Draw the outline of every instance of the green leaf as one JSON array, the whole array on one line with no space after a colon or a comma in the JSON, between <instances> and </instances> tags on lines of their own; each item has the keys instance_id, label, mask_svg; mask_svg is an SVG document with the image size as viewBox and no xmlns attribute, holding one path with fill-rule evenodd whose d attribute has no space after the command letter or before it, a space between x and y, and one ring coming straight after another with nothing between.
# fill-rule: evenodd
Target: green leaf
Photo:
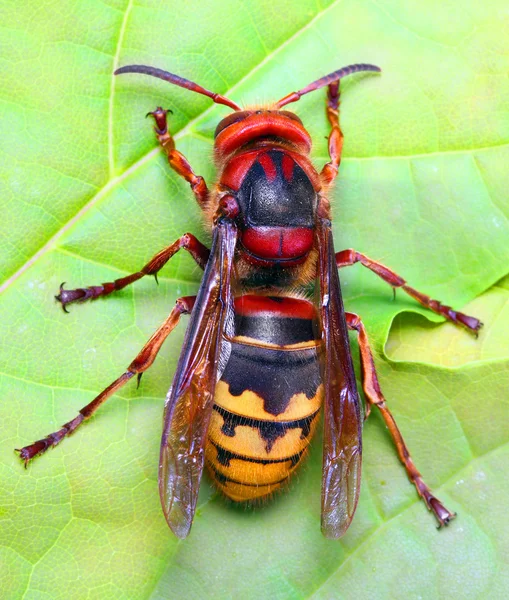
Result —
<instances>
[{"instance_id":1,"label":"green leaf","mask_svg":"<svg viewBox=\"0 0 509 600\"><path fill-rule=\"evenodd\" d=\"M371 598L504 598L509 581L509 528L506 517L509 460L507 279L497 283L509 270L507 167L509 159L509 44L506 2L380 0L179 2L65 1L9 3L3 7L0 113L5 123L2 138L0 250L1 254L0 417L0 587L7 598ZM180 296L196 292L201 273L188 256L177 255L161 274L159 287L145 279L110 298L61 311L53 298L63 280L71 287L101 283L137 270L156 252L188 230L207 242L189 186L168 168L144 114L159 104L172 109L171 127L180 149L211 185L214 180L212 145L214 127L229 110L193 93L141 76L112 77L114 67L135 62L166 68L246 105L277 99L342 66L359 61L380 64L383 75L353 75L342 85L342 124L345 134L344 160L333 198L337 247L353 247L392 267L415 287L451 305L480 315L486 324L477 341L465 331L447 325L399 292L394 302L389 287L359 265L340 273L347 307L363 316L372 340L384 395L426 480L459 518L440 533L406 478L379 415L373 414L365 426L363 486L359 508L348 534L340 541L325 540L319 531L321 440L316 438L309 460L286 492L255 511L228 504L204 481L190 539L179 543L165 525L157 493L157 461L163 403L178 357L185 325L178 327L138 390L131 384L111 399L88 425L24 470L14 450L59 427L123 371ZM313 136L316 166L327 160L324 92L319 90L293 105Z\"/></svg>"},{"instance_id":2,"label":"green leaf","mask_svg":"<svg viewBox=\"0 0 509 600\"><path fill-rule=\"evenodd\" d=\"M446 366L458 366L478 361L507 357L509 350L507 344L509 337L509 277L506 277L481 296L466 305L463 309L469 314L474 314L485 323L480 338L471 337L467 340L462 331L448 323L438 326L427 321L420 315L401 314L396 317L385 349L391 359L398 360L418 361Z\"/></svg>"}]
</instances>

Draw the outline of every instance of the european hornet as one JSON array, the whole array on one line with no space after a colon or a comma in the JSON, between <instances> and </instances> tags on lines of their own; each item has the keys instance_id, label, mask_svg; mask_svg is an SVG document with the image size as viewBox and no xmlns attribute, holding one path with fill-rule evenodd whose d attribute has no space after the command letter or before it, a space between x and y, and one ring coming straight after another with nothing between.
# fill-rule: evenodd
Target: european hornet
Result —
<instances>
[{"instance_id":1,"label":"european hornet","mask_svg":"<svg viewBox=\"0 0 509 600\"><path fill-rule=\"evenodd\" d=\"M344 311L337 269L360 262L393 287L400 288L425 307L477 333L482 324L476 319L455 311L407 285L406 281L387 267L352 249L334 253L329 193L337 175L344 140L339 123L340 79L354 72L381 70L371 64L356 64L338 70L264 108L243 110L238 104L195 83L159 69L137 65L120 67L114 74L137 73L153 76L206 96L235 111L220 121L215 132L215 159L219 176L211 191L176 148L167 126L167 111L159 107L150 114L155 121L155 133L172 169L188 181L213 237L210 250L189 232L157 254L138 272L102 285L69 290L61 286L57 299L63 306L104 296L121 289L147 275L156 275L171 257L181 249L188 251L204 272L197 296L179 298L174 309L125 371L61 429L18 451L25 464L78 429L103 403L132 378L146 372L183 313L191 316L173 383L166 400L159 466L159 490L164 513L171 530L182 539L190 533L204 465L222 494L239 503L267 497L286 484L306 454L323 406L324 428L322 495L322 531L326 537L341 538L351 523L359 499L361 468L361 433L363 420L373 405L380 410L411 483L442 526L455 516L435 497L418 472L381 391L365 329L358 315ZM328 140L330 161L318 172L310 161L311 139L300 118L283 107L322 87L327 87L327 116L332 128ZM362 415L349 346L348 329L358 332L366 410Z\"/></svg>"}]
</instances>

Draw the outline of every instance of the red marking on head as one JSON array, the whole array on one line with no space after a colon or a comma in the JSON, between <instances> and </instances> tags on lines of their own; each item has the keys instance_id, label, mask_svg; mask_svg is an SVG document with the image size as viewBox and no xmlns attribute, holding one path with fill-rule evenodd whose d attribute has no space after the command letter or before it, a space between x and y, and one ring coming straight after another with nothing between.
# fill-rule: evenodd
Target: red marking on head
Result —
<instances>
[{"instance_id":1,"label":"red marking on head","mask_svg":"<svg viewBox=\"0 0 509 600\"><path fill-rule=\"evenodd\" d=\"M274 181L277 175L276 167L271 158L268 154L263 154L258 157L258 162L262 167L264 171L268 181L270 182Z\"/></svg>"},{"instance_id":2,"label":"red marking on head","mask_svg":"<svg viewBox=\"0 0 509 600\"><path fill-rule=\"evenodd\" d=\"M284 178L290 183L293 177L294 161L286 154L284 154L282 161L282 169Z\"/></svg>"},{"instance_id":3,"label":"red marking on head","mask_svg":"<svg viewBox=\"0 0 509 600\"><path fill-rule=\"evenodd\" d=\"M219 156L226 156L248 143L258 138L277 137L293 144L299 152L309 154L311 147L311 139L308 133L300 122L276 111L272 112L266 111L258 114L251 114L238 122L234 122L218 133L215 142L215 149Z\"/></svg>"},{"instance_id":4,"label":"red marking on head","mask_svg":"<svg viewBox=\"0 0 509 600\"><path fill-rule=\"evenodd\" d=\"M235 313L245 316L258 316L263 314L273 316L306 319L314 319L316 316L316 311L314 305L307 300L288 297L275 297L251 295L245 295L234 299Z\"/></svg>"}]
</instances>

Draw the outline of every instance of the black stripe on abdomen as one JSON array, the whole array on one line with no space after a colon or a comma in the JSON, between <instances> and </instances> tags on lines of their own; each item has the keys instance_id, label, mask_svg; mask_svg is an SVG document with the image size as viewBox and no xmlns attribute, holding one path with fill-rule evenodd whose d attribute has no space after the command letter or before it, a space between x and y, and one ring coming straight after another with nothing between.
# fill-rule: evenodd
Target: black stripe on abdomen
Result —
<instances>
[{"instance_id":1,"label":"black stripe on abdomen","mask_svg":"<svg viewBox=\"0 0 509 600\"><path fill-rule=\"evenodd\" d=\"M229 468L231 460L240 460L240 461L264 465L290 462L292 467L296 466L300 461L306 450L303 450L298 453L291 456L279 459L263 459L250 457L232 452L213 442L209 442L216 448L216 459L219 464Z\"/></svg>"},{"instance_id":2,"label":"black stripe on abdomen","mask_svg":"<svg viewBox=\"0 0 509 600\"><path fill-rule=\"evenodd\" d=\"M248 337L259 341L263 343L273 344L281 346L290 345L310 341L315 339L316 335L314 323L311 319L306 319L276 316L264 314L253 316L246 316L239 314L235 314L235 335Z\"/></svg>"},{"instance_id":3,"label":"black stripe on abdomen","mask_svg":"<svg viewBox=\"0 0 509 600\"><path fill-rule=\"evenodd\" d=\"M266 452L269 453L277 439L284 437L288 430L297 429L302 429L300 438L305 439L309 436L312 423L318 414L319 410L308 417L302 419L290 421L267 421L249 418L233 413L215 404L214 409L223 417L223 425L221 428L221 433L228 437L234 437L236 427L242 426L257 430L261 438L265 443Z\"/></svg>"},{"instance_id":4,"label":"black stripe on abdomen","mask_svg":"<svg viewBox=\"0 0 509 600\"><path fill-rule=\"evenodd\" d=\"M293 396L302 393L310 400L316 396L317 390L321 383L321 377L316 346L294 350L279 349L238 343L234 340L231 346L231 354L226 367L220 379L229 385L229 393L233 396L240 396L246 391L251 391L261 398L266 412L276 416L285 412Z\"/></svg>"}]
</instances>

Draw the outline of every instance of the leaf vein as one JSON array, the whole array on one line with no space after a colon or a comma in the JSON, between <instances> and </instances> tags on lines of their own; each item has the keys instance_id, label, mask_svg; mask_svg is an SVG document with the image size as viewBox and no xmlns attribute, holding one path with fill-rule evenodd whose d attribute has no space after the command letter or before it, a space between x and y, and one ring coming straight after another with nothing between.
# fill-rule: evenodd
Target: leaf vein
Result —
<instances>
[{"instance_id":1,"label":"leaf vein","mask_svg":"<svg viewBox=\"0 0 509 600\"><path fill-rule=\"evenodd\" d=\"M115 169L114 158L114 151L113 146L114 140L113 121L116 75L115 77L114 72L118 67L119 58L122 47L128 20L133 6L133 0L128 0L119 32L115 54L113 58L113 64L111 78L109 99L108 120L108 149L109 171L110 178L112 177Z\"/></svg>"}]
</instances>

